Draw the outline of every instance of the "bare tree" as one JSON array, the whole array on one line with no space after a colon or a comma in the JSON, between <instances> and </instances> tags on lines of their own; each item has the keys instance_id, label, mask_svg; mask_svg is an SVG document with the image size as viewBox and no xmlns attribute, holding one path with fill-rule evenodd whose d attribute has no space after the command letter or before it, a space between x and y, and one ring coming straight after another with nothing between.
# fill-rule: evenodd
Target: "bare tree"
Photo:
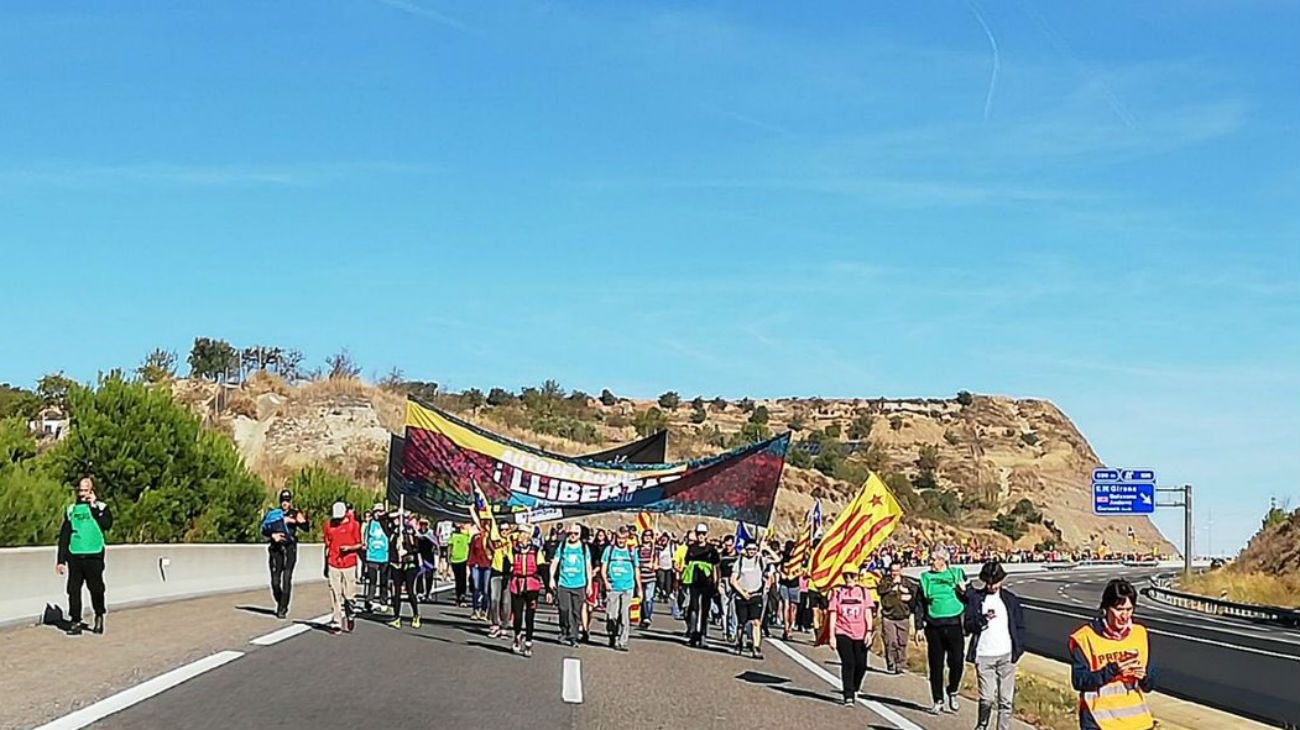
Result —
<instances>
[{"instance_id":1,"label":"bare tree","mask_svg":"<svg viewBox=\"0 0 1300 730\"><path fill-rule=\"evenodd\" d=\"M347 348L343 348L338 352L326 358L329 379L355 379L360 375L361 369Z\"/></svg>"}]
</instances>

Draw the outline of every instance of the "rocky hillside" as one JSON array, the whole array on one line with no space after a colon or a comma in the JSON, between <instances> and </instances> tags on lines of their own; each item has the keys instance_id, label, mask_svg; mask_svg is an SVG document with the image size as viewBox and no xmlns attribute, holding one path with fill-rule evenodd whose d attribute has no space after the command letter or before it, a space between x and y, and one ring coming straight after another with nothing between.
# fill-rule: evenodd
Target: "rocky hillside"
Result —
<instances>
[{"instance_id":1,"label":"rocky hillside","mask_svg":"<svg viewBox=\"0 0 1300 730\"><path fill-rule=\"evenodd\" d=\"M909 513L906 530L919 540L978 540L981 544L1010 545L1012 540L987 528L992 520L1022 499L1029 499L1043 516L1014 544L1025 548L1055 537L1060 546L1126 552L1175 551L1146 518L1100 518L1091 514L1090 473L1101 461L1067 417L1048 401L976 395L968 399L865 400L781 399L741 403L713 401L706 407L662 408L670 433L670 459L716 453L764 408L771 433L794 429L796 442L812 435L837 441L854 461L869 463L878 473L902 475L938 494L948 494L957 508L932 520ZM400 433L403 416L403 396L354 381L323 381L292 388L268 376L220 394L212 384L177 382L176 393L234 437L249 466L273 484L301 465L321 462L372 487L382 484L389 433ZM658 403L624 398L605 406L593 398L583 403L583 443L533 430L520 405L470 407L454 397L441 404L504 434L559 452L578 454L637 438L633 421ZM788 466L778 498L775 526L787 531L818 496L832 513L855 492L857 485L813 469Z\"/></svg>"},{"instance_id":2,"label":"rocky hillside","mask_svg":"<svg viewBox=\"0 0 1300 730\"><path fill-rule=\"evenodd\" d=\"M1243 572L1300 578L1300 508L1266 526L1257 533L1236 560L1234 568Z\"/></svg>"}]
</instances>

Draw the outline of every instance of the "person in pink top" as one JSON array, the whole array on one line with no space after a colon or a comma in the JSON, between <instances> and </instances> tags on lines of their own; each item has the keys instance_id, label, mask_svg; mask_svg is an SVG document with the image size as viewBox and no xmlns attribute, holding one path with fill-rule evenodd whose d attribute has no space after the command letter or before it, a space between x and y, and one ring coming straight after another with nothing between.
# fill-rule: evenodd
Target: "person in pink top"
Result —
<instances>
[{"instance_id":1,"label":"person in pink top","mask_svg":"<svg viewBox=\"0 0 1300 730\"><path fill-rule=\"evenodd\" d=\"M841 663L843 702L846 706L854 704L866 672L868 655L867 638L871 634L874 602L869 591L859 584L857 566L846 566L843 571L844 582L832 590L828 606L829 634L834 637L835 647Z\"/></svg>"}]
</instances>

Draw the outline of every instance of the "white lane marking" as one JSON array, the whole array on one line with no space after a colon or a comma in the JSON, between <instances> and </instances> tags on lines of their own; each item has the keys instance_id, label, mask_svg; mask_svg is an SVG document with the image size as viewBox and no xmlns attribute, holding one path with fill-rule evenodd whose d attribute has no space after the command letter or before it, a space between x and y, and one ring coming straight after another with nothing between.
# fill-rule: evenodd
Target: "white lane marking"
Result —
<instances>
[{"instance_id":1,"label":"white lane marking","mask_svg":"<svg viewBox=\"0 0 1300 730\"><path fill-rule=\"evenodd\" d=\"M332 612L303 622L296 622L291 625L250 640L250 644L261 646L268 646L293 637L310 630L314 624L321 624L329 622L332 617Z\"/></svg>"},{"instance_id":2,"label":"white lane marking","mask_svg":"<svg viewBox=\"0 0 1300 730\"><path fill-rule=\"evenodd\" d=\"M581 661L576 658L569 657L563 660L563 673L562 698L564 702L578 704L583 703L583 691L581 675Z\"/></svg>"},{"instance_id":3,"label":"white lane marking","mask_svg":"<svg viewBox=\"0 0 1300 730\"><path fill-rule=\"evenodd\" d=\"M1260 655L1300 662L1300 657L1239 645L1166 631L1148 626L1147 631L1151 634L1156 634L1193 642L1222 647L1234 650L1252 653ZM1025 604L1024 609L1046 612L1088 621L1087 617L1082 617L1076 614L1044 607Z\"/></svg>"},{"instance_id":4,"label":"white lane marking","mask_svg":"<svg viewBox=\"0 0 1300 730\"><path fill-rule=\"evenodd\" d=\"M328 624L332 618L332 612L303 622L297 622L292 625L277 630L251 640L249 643L260 646L268 646L304 633L312 628L312 625ZM452 583L448 585L436 588L431 592L438 593L454 588Z\"/></svg>"},{"instance_id":5,"label":"white lane marking","mask_svg":"<svg viewBox=\"0 0 1300 730\"><path fill-rule=\"evenodd\" d=\"M796 650L788 646L780 640L770 637L766 642L774 646L797 663L832 686L837 688L841 687L841 680ZM861 698L857 701L901 730L925 730L906 718L877 701Z\"/></svg>"},{"instance_id":6,"label":"white lane marking","mask_svg":"<svg viewBox=\"0 0 1300 730\"><path fill-rule=\"evenodd\" d=\"M163 692L199 675L243 656L243 651L222 651L165 673L41 726L35 730L77 730Z\"/></svg>"}]
</instances>

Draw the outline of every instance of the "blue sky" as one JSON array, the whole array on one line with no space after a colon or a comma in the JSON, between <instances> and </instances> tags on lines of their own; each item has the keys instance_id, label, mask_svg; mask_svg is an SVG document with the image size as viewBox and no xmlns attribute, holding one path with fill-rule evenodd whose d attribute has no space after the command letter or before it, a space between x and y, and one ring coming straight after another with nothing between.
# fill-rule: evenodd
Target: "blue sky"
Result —
<instances>
[{"instance_id":1,"label":"blue sky","mask_svg":"<svg viewBox=\"0 0 1300 730\"><path fill-rule=\"evenodd\" d=\"M1300 56L1294 34L1300 10L1291 2L899 3L605 3L342 0L335 2L178 4L9 2L0 13L0 62L8 82L0 99L0 251L9 274L0 296L0 380L29 385L48 370L88 379L160 345L183 353L197 334L301 348L315 364L343 345L373 374L398 366L409 376L459 387L521 386L554 377L568 387L650 397L670 388L691 396L946 396L961 390L1047 398L1063 407L1110 465L1154 466L1165 481L1198 485L1201 522L1213 515L1216 552L1244 544L1272 496L1300 501ZM1172 538L1182 529L1173 513L1157 520Z\"/></svg>"}]
</instances>

